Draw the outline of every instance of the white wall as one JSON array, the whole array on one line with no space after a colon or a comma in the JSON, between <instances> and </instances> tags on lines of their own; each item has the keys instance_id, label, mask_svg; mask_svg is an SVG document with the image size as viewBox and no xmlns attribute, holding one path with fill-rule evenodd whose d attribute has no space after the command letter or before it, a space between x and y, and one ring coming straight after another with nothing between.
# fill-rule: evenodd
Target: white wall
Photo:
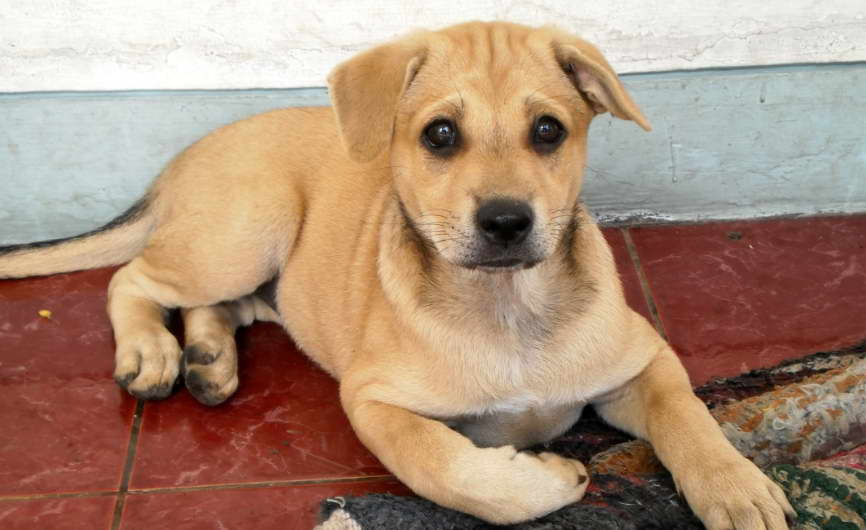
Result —
<instances>
[{"instance_id":1,"label":"white wall","mask_svg":"<svg viewBox=\"0 0 866 530\"><path fill-rule=\"evenodd\" d=\"M502 19L531 24L556 23L599 44L620 73L713 67L866 60L866 0L851 0L559 0L555 1L509 0L450 1L366 0L349 1L223 0L0 0L0 92L82 90L250 88L323 86L326 72L337 62L366 47L418 27L435 28L470 19Z\"/></svg>"}]
</instances>

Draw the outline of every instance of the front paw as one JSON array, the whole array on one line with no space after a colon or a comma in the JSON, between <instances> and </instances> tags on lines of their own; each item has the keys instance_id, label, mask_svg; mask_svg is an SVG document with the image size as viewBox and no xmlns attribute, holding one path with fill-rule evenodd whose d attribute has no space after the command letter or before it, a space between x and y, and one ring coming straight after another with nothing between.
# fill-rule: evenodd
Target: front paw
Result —
<instances>
[{"instance_id":1,"label":"front paw","mask_svg":"<svg viewBox=\"0 0 866 530\"><path fill-rule=\"evenodd\" d=\"M588 472L579 461L561 457L552 453L534 453L515 450L511 445L497 448L474 449L454 461L451 473L442 488L449 490L450 504L460 510L496 524L513 524L540 517L581 499L589 483Z\"/></svg>"},{"instance_id":2,"label":"front paw","mask_svg":"<svg viewBox=\"0 0 866 530\"><path fill-rule=\"evenodd\" d=\"M678 487L695 513L702 521L708 530L788 530L787 518L793 519L796 515L781 488L760 471L754 464L740 455L708 463L695 463L694 467L675 477Z\"/></svg>"}]
</instances>

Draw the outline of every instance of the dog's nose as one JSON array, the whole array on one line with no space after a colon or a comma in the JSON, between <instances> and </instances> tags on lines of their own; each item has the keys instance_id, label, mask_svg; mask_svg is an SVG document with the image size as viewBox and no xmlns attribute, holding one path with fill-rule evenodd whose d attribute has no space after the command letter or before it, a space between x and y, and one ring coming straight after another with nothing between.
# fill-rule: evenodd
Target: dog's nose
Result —
<instances>
[{"instance_id":1,"label":"dog's nose","mask_svg":"<svg viewBox=\"0 0 866 530\"><path fill-rule=\"evenodd\" d=\"M531 230L533 222L533 212L528 203L510 199L493 199L482 204L476 213L476 223L485 239L494 244L505 246L519 244L524 240Z\"/></svg>"}]
</instances>

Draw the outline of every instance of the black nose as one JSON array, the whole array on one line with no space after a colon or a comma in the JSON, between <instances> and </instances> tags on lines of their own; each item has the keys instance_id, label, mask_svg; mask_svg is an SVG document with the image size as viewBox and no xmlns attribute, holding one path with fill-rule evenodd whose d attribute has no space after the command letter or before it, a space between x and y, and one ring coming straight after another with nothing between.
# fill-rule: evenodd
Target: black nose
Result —
<instances>
[{"instance_id":1,"label":"black nose","mask_svg":"<svg viewBox=\"0 0 866 530\"><path fill-rule=\"evenodd\" d=\"M481 233L486 240L492 243L505 246L518 244L522 242L531 230L533 222L533 211L526 202L507 199L494 199L483 203L476 213L476 223Z\"/></svg>"}]
</instances>

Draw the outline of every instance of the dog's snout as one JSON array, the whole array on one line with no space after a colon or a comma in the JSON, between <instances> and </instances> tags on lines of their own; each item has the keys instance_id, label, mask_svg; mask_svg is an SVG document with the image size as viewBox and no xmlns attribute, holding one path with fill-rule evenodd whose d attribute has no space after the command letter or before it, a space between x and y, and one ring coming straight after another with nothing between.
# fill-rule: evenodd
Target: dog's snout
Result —
<instances>
[{"instance_id":1,"label":"dog's snout","mask_svg":"<svg viewBox=\"0 0 866 530\"><path fill-rule=\"evenodd\" d=\"M527 202L508 199L493 199L482 204L476 212L476 223L481 233L488 242L504 246L520 244L531 231L534 218L532 209Z\"/></svg>"}]
</instances>

